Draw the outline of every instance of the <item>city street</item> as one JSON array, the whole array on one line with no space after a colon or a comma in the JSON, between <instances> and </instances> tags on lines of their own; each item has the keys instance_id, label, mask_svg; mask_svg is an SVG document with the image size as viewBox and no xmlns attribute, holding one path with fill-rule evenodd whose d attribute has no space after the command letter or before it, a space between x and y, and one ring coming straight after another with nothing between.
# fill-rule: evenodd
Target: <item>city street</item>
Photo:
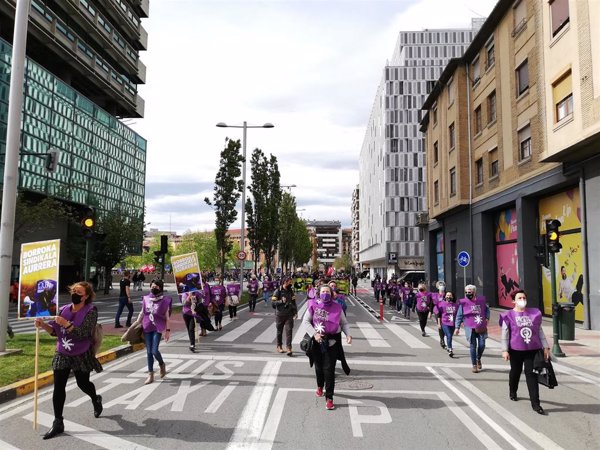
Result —
<instances>
[{"instance_id":1,"label":"city street","mask_svg":"<svg viewBox=\"0 0 600 450\"><path fill-rule=\"evenodd\" d=\"M551 391L541 386L541 402L548 415L540 416L531 410L523 376L517 403L508 399L508 364L501 359L498 341L488 339L482 372L473 374L463 334L456 338L454 359L441 349L432 321L426 337L422 337L415 319L407 321L388 308L382 324L367 308L376 306L365 283L357 296L348 301L348 314L353 342L345 350L352 373L345 377L338 364L334 411L326 411L324 398L316 398L314 371L298 347L303 334L299 319L295 322L293 358L275 352L274 310L260 303L252 316L244 307L232 323L227 316L223 321L224 329L202 338L195 354L189 352L186 332L178 331L170 342L160 344L169 372L164 380L145 386L146 352L139 352L106 365L103 372L91 377L104 400L104 411L100 419L93 419L91 403L71 380L68 388L65 412L65 434L43 443L41 437L52 423L51 387L40 392L39 430L32 430L32 406L31 395L0 406L0 448L90 449L239 448L347 448L467 448L566 449L595 448L600 440L598 421L600 397L600 380L596 374L575 371L562 361L555 363L560 386ZM303 295L298 295L300 314L306 309Z\"/></svg>"}]
</instances>

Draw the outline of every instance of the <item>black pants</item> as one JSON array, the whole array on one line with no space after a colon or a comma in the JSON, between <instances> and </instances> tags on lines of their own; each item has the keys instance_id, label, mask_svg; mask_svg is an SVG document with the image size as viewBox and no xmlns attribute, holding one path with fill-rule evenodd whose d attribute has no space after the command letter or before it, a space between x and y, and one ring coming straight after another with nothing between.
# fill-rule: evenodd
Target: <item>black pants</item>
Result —
<instances>
[{"instance_id":1,"label":"black pants","mask_svg":"<svg viewBox=\"0 0 600 450\"><path fill-rule=\"evenodd\" d=\"M286 347L291 348L292 344L293 322L293 315L286 315L282 316L277 314L276 319L276 329L277 331L276 336L277 346L282 346L282 337L284 326L286 330Z\"/></svg>"},{"instance_id":2,"label":"black pants","mask_svg":"<svg viewBox=\"0 0 600 450\"><path fill-rule=\"evenodd\" d=\"M66 386L71 369L62 369L60 370L54 370L54 379L53 402L54 413L55 419L63 419L63 412L66 396ZM78 387L94 401L97 399L96 390L94 384L90 380L90 372L85 372L75 371L74 373Z\"/></svg>"},{"instance_id":3,"label":"black pants","mask_svg":"<svg viewBox=\"0 0 600 450\"><path fill-rule=\"evenodd\" d=\"M228 306L229 310L229 313L230 319L237 316L237 305L230 305Z\"/></svg>"},{"instance_id":4,"label":"black pants","mask_svg":"<svg viewBox=\"0 0 600 450\"><path fill-rule=\"evenodd\" d=\"M249 303L249 311L252 312L255 310L257 299L257 294L250 294Z\"/></svg>"},{"instance_id":5,"label":"black pants","mask_svg":"<svg viewBox=\"0 0 600 450\"><path fill-rule=\"evenodd\" d=\"M335 351L332 347L327 347L327 351L323 351L320 343L313 342L314 347L314 363L317 382L317 386L322 388L325 387L325 397L332 400L334 395L335 381L335 369L337 358Z\"/></svg>"},{"instance_id":6,"label":"black pants","mask_svg":"<svg viewBox=\"0 0 600 450\"><path fill-rule=\"evenodd\" d=\"M429 312L423 312L417 311L417 313L419 320L419 324L422 332L425 332L425 328L427 324L427 323Z\"/></svg>"},{"instance_id":7,"label":"black pants","mask_svg":"<svg viewBox=\"0 0 600 450\"><path fill-rule=\"evenodd\" d=\"M215 310L214 316L215 322L215 327L217 328L222 325L221 324L223 315L223 311L222 306L219 306L219 308Z\"/></svg>"},{"instance_id":8,"label":"black pants","mask_svg":"<svg viewBox=\"0 0 600 450\"><path fill-rule=\"evenodd\" d=\"M191 346L195 346L195 318L191 315L183 314L184 321L188 332L188 336L189 340Z\"/></svg>"},{"instance_id":9,"label":"black pants","mask_svg":"<svg viewBox=\"0 0 600 450\"><path fill-rule=\"evenodd\" d=\"M536 408L540 405L539 394L539 387L536 375L533 371L533 365L534 357L538 350L519 351L515 350L509 350L510 358L509 389L510 393L514 393L516 395L523 365L525 369L526 382L532 407Z\"/></svg>"}]
</instances>

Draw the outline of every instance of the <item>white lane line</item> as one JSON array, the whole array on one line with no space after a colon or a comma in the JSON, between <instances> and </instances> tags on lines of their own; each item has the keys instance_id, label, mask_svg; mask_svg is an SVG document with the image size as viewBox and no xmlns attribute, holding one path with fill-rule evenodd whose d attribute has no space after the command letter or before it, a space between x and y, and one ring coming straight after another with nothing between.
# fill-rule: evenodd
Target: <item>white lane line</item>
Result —
<instances>
[{"instance_id":1,"label":"white lane line","mask_svg":"<svg viewBox=\"0 0 600 450\"><path fill-rule=\"evenodd\" d=\"M348 296L347 295L346 299L348 303L352 306L356 306L356 305L352 299Z\"/></svg>"},{"instance_id":2,"label":"white lane line","mask_svg":"<svg viewBox=\"0 0 600 450\"><path fill-rule=\"evenodd\" d=\"M292 344L299 344L302 340L304 336L306 333L306 328L302 320L308 306L308 301L305 301L301 308L299 309L298 314L300 324L297 331L294 336L292 342Z\"/></svg>"},{"instance_id":3,"label":"white lane line","mask_svg":"<svg viewBox=\"0 0 600 450\"><path fill-rule=\"evenodd\" d=\"M227 386L225 387L211 403L204 412L207 413L216 413L220 407L227 399L234 390L239 383L237 382L232 382Z\"/></svg>"},{"instance_id":4,"label":"white lane line","mask_svg":"<svg viewBox=\"0 0 600 450\"><path fill-rule=\"evenodd\" d=\"M223 342L232 342L241 336L260 323L264 319L251 318L234 329L233 330L218 338L214 341Z\"/></svg>"},{"instance_id":5,"label":"white lane line","mask_svg":"<svg viewBox=\"0 0 600 450\"><path fill-rule=\"evenodd\" d=\"M273 319L273 323L261 334L253 341L256 343L272 343L275 341L276 337L276 331L275 322Z\"/></svg>"},{"instance_id":6,"label":"white lane line","mask_svg":"<svg viewBox=\"0 0 600 450\"><path fill-rule=\"evenodd\" d=\"M66 420L64 420L66 433L76 438L92 444L99 447L114 450L150 450L149 448L133 442L128 441L112 435ZM54 417L48 414L43 412L38 412L38 422L44 426L51 427ZM23 418L33 422L33 414L29 414Z\"/></svg>"},{"instance_id":7,"label":"white lane line","mask_svg":"<svg viewBox=\"0 0 600 450\"><path fill-rule=\"evenodd\" d=\"M0 440L0 448L2 448L2 450L21 450L17 447L15 447L8 443L2 440Z\"/></svg>"},{"instance_id":8,"label":"white lane line","mask_svg":"<svg viewBox=\"0 0 600 450\"><path fill-rule=\"evenodd\" d=\"M276 383L278 374L282 365L281 361L269 361L265 366L248 400L240 418L237 424L227 449L241 449L254 448L260 442L260 438L266 418L270 402Z\"/></svg>"},{"instance_id":9,"label":"white lane line","mask_svg":"<svg viewBox=\"0 0 600 450\"><path fill-rule=\"evenodd\" d=\"M370 323L364 322L357 322L356 324L359 328L371 347L387 348L391 347L379 333L375 329Z\"/></svg>"},{"instance_id":10,"label":"white lane line","mask_svg":"<svg viewBox=\"0 0 600 450\"><path fill-rule=\"evenodd\" d=\"M408 346L411 348L418 348L429 349L432 348L421 340L414 336L403 328L403 327L393 323L385 324L385 325L389 330L399 338Z\"/></svg>"},{"instance_id":11,"label":"white lane line","mask_svg":"<svg viewBox=\"0 0 600 450\"><path fill-rule=\"evenodd\" d=\"M562 449L559 445L550 439L544 434L532 428L523 421L496 402L490 397L464 378L459 375L451 369L446 368L442 369L454 380L466 388L470 394L474 394L490 407L490 411L494 411L509 423L535 443L546 449Z\"/></svg>"},{"instance_id":12,"label":"white lane line","mask_svg":"<svg viewBox=\"0 0 600 450\"><path fill-rule=\"evenodd\" d=\"M486 414L468 397L460 391L442 375L431 367L426 368L433 374L447 387L451 390L473 411L489 426L494 430L514 448L520 450L526 450L526 448L522 445L505 430ZM480 433L483 433L482 429L478 431L471 426L468 427L471 431L484 445L488 446L488 443L484 442ZM491 443L491 448L498 448L499 446L486 433L485 440L490 439Z\"/></svg>"}]
</instances>

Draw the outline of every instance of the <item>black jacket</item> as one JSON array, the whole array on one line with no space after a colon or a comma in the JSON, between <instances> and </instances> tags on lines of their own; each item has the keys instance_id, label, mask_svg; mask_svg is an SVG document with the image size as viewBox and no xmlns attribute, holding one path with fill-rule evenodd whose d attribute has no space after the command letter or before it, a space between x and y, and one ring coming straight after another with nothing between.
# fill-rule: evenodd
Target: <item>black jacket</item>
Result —
<instances>
[{"instance_id":1,"label":"black jacket","mask_svg":"<svg viewBox=\"0 0 600 450\"><path fill-rule=\"evenodd\" d=\"M272 305L275 310L276 308L276 316L292 316L297 314L297 308L296 301L295 292L291 286L290 287L277 289L274 293L272 297Z\"/></svg>"}]
</instances>

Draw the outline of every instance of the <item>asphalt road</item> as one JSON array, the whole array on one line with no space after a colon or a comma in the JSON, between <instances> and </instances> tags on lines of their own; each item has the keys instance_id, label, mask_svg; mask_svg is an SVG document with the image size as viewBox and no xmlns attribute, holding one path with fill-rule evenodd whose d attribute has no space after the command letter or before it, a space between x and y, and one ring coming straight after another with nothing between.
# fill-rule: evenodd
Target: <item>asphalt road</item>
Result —
<instances>
[{"instance_id":1,"label":"asphalt road","mask_svg":"<svg viewBox=\"0 0 600 450\"><path fill-rule=\"evenodd\" d=\"M104 398L105 410L100 419L93 419L91 403L73 383L69 383L65 413L65 434L42 444L41 438L52 422L51 387L40 392L39 430L32 430L32 396L0 406L0 449L98 449L186 449L261 448L311 449L398 448L423 449L445 448L586 449L598 448L600 440L600 379L590 374L577 374L562 363L556 365L560 386L553 390L541 387L542 404L549 415L541 416L532 411L523 378L519 391L519 401L513 402L508 399L508 364L500 359L499 343L489 340L481 373L473 374L464 337L459 336L455 345L455 359L440 348L435 329L423 338L414 319L407 322L389 309L382 324L363 305L376 306L368 294L363 294L361 303L355 299L349 302L348 316L354 341L345 348L352 372L346 377L338 366L334 411L326 411L324 398L314 396L316 385L314 374L298 345L303 334L299 319L294 326L294 357L275 353L274 310L259 303L253 316L242 308L236 321L223 320L224 329L202 339L195 354L189 353L187 335L178 332L170 342L160 344L169 372L166 378L147 386L143 385L146 367L145 352L140 352L106 365L103 373L92 376L97 388Z\"/></svg>"}]
</instances>

